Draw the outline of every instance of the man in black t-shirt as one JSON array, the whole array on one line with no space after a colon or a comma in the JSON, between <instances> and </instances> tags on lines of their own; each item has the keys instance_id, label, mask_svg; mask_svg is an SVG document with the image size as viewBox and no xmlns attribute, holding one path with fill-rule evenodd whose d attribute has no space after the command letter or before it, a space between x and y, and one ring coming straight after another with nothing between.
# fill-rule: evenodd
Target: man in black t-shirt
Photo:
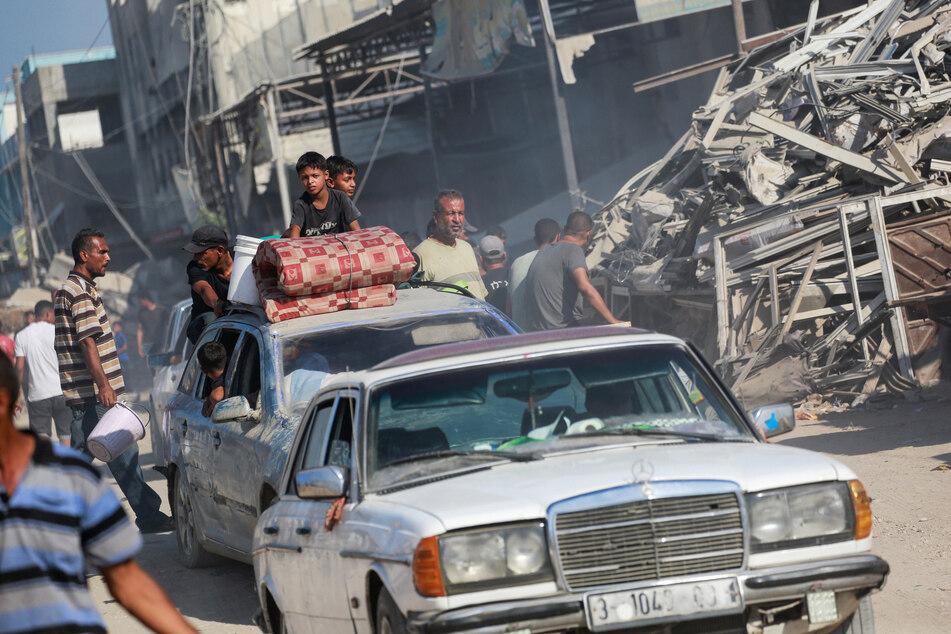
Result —
<instances>
[{"instance_id":1,"label":"man in black t-shirt","mask_svg":"<svg viewBox=\"0 0 951 634\"><path fill-rule=\"evenodd\" d=\"M296 168L301 182L305 189L304 193L293 204L290 227L282 234L286 238L293 238L305 236L315 236L340 233L361 228L358 219L362 216L344 192L329 188L327 184L328 173L325 158L317 152L307 152L298 159Z\"/></svg>"},{"instance_id":2,"label":"man in black t-shirt","mask_svg":"<svg viewBox=\"0 0 951 634\"><path fill-rule=\"evenodd\" d=\"M189 325L186 332L189 341L195 345L205 327L217 316L222 314L228 291L233 265L232 255L228 250L228 236L220 227L206 225L195 230L191 240L183 249L194 255L187 267L187 274L193 303Z\"/></svg>"},{"instance_id":3,"label":"man in black t-shirt","mask_svg":"<svg viewBox=\"0 0 951 634\"><path fill-rule=\"evenodd\" d=\"M138 323L136 333L137 350L139 357L145 358L146 349L154 347L164 332L168 319L168 309L156 303L154 293L148 290L138 297L140 308L138 315Z\"/></svg>"},{"instance_id":4,"label":"man in black t-shirt","mask_svg":"<svg viewBox=\"0 0 951 634\"><path fill-rule=\"evenodd\" d=\"M483 265L486 272L482 277L487 293L485 300L504 313L507 305L508 289L508 273L505 264L506 254L504 248L504 244L500 238L494 235L487 235L479 242L479 251L482 257Z\"/></svg>"}]
</instances>

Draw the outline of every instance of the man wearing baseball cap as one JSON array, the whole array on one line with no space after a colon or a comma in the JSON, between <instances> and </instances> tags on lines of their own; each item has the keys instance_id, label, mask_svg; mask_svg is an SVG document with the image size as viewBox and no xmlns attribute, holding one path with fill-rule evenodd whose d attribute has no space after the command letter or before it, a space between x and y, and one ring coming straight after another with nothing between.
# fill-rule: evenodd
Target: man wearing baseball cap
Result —
<instances>
[{"instance_id":1,"label":"man wearing baseball cap","mask_svg":"<svg viewBox=\"0 0 951 634\"><path fill-rule=\"evenodd\" d=\"M187 267L187 274L193 302L190 321L186 333L191 344L196 344L204 328L216 317L223 313L223 305L227 296L233 265L233 258L228 249L228 235L219 226L205 225L195 230L190 241L182 249L192 254L192 260Z\"/></svg>"},{"instance_id":2,"label":"man wearing baseball cap","mask_svg":"<svg viewBox=\"0 0 951 634\"><path fill-rule=\"evenodd\" d=\"M508 288L507 269L505 265L506 254L504 248L504 244L500 238L494 235L486 235L479 243L479 251L482 257L483 266L485 273L482 277L484 285L488 292L485 301L491 304L501 311L505 313L508 296Z\"/></svg>"}]
</instances>

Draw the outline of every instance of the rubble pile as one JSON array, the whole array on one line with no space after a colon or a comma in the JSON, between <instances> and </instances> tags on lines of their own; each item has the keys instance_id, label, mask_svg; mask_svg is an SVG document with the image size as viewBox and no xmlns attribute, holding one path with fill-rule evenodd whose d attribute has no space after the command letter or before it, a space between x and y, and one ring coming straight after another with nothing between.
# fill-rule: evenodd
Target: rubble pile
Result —
<instances>
[{"instance_id":1,"label":"rubble pile","mask_svg":"<svg viewBox=\"0 0 951 634\"><path fill-rule=\"evenodd\" d=\"M906 390L936 380L938 371L937 330L951 296L951 186L951 6L940 0L874 0L866 6L819 20L814 0L807 25L754 51L721 72L708 102L694 113L691 129L661 159L632 178L599 214L588 266L635 295L668 294L705 287L714 289L718 370L738 388L781 359L796 357L809 390L851 398L880 389Z\"/></svg>"}]
</instances>

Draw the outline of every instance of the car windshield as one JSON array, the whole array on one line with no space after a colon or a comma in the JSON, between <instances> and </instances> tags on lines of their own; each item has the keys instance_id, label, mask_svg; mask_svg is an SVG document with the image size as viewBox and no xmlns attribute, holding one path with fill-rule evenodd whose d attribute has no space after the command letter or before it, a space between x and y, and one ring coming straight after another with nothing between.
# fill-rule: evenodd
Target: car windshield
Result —
<instances>
[{"instance_id":1,"label":"car windshield","mask_svg":"<svg viewBox=\"0 0 951 634\"><path fill-rule=\"evenodd\" d=\"M672 438L684 442L754 440L751 432L703 368L684 348L670 345L648 346L639 345L492 364L394 381L372 390L369 397L366 452L370 489L381 489L416 479L426 479L445 472L483 467L497 460L538 459L551 452L572 450L603 444Z\"/></svg>"},{"instance_id":2,"label":"car windshield","mask_svg":"<svg viewBox=\"0 0 951 634\"><path fill-rule=\"evenodd\" d=\"M286 407L290 415L301 415L325 378L332 373L364 370L392 357L433 345L482 339L512 334L504 324L487 312L440 313L409 319L396 319L329 329L315 330L283 338L281 342L282 372Z\"/></svg>"}]
</instances>

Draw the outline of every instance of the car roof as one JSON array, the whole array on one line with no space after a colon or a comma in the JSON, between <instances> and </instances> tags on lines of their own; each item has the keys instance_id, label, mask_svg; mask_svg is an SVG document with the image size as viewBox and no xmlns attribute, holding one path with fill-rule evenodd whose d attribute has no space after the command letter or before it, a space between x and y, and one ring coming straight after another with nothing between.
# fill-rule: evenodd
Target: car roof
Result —
<instances>
[{"instance_id":1,"label":"car roof","mask_svg":"<svg viewBox=\"0 0 951 634\"><path fill-rule=\"evenodd\" d=\"M494 311L491 307L483 302L460 294L427 288L398 289L396 302L390 306L343 310L335 312L296 318L275 323L268 323L261 308L252 308L248 310L237 310L228 314L225 318L267 328L272 335L280 336L322 328L334 327L379 321L389 319L431 315L442 312L454 313L465 312L483 312Z\"/></svg>"},{"instance_id":2,"label":"car roof","mask_svg":"<svg viewBox=\"0 0 951 634\"><path fill-rule=\"evenodd\" d=\"M444 344L394 357L367 370L330 375L320 391L357 384L366 385L399 377L473 365L505 361L513 357L576 351L594 347L656 344L673 345L685 345L682 339L668 335L632 328L604 326L600 327L579 328L499 337L461 343Z\"/></svg>"},{"instance_id":3,"label":"car roof","mask_svg":"<svg viewBox=\"0 0 951 634\"><path fill-rule=\"evenodd\" d=\"M587 327L564 330L544 331L524 334L432 346L402 354L382 362L371 369L381 369L424 362L475 353L488 353L527 346L532 346L575 339L583 339L624 334L643 334L651 332L643 329L620 327Z\"/></svg>"}]
</instances>

